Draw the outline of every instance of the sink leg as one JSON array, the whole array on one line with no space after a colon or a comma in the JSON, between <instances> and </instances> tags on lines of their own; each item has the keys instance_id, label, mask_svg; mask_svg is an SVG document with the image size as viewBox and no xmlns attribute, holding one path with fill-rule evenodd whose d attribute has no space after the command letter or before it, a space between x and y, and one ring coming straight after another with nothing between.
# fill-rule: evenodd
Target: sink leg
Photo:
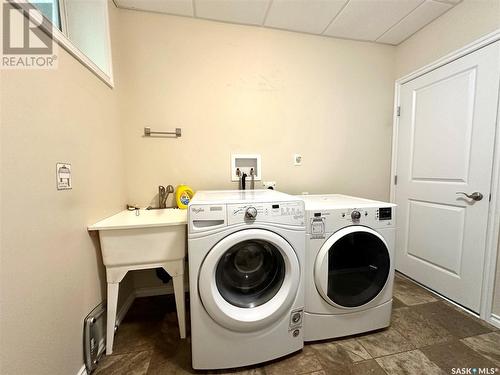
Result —
<instances>
[{"instance_id":1,"label":"sink leg","mask_svg":"<svg viewBox=\"0 0 500 375\"><path fill-rule=\"evenodd\" d=\"M186 339L186 327L185 304L184 281L184 276L185 275L181 274L173 277L173 282L175 299L177 312L178 321L181 339Z\"/></svg>"},{"instance_id":2,"label":"sink leg","mask_svg":"<svg viewBox=\"0 0 500 375\"><path fill-rule=\"evenodd\" d=\"M106 355L112 354L115 329L117 308L118 295L119 287L119 283L107 283L107 317L106 340Z\"/></svg>"}]
</instances>

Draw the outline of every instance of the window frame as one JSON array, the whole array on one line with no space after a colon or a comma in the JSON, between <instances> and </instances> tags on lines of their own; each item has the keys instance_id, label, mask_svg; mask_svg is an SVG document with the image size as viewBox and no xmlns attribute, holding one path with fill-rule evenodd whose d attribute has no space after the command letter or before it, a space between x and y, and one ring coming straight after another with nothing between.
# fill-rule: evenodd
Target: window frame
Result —
<instances>
[{"instance_id":1,"label":"window frame","mask_svg":"<svg viewBox=\"0 0 500 375\"><path fill-rule=\"evenodd\" d=\"M70 40L64 33L67 29L66 11L65 9L64 0L59 0L59 12L61 20L61 27L63 31L54 26L49 30L42 25L42 29L47 33L52 33L53 40L101 80L110 88L114 88L114 82L112 58L111 38L109 20L109 2L104 0L105 5L104 10L105 14L106 32L106 36L108 47L109 74L103 71ZM14 4L27 12L23 13L29 15L33 22L40 23L41 21L40 17L47 19L53 26L52 22L42 15L37 13L30 12L25 0L7 0L8 2Z\"/></svg>"}]
</instances>

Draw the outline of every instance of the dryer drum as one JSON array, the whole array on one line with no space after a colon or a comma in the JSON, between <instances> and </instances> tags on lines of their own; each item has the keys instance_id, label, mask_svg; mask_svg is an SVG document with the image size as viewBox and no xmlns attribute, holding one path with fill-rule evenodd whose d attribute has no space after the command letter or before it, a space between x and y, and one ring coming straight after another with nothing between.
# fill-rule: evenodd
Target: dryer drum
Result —
<instances>
[{"instance_id":1,"label":"dryer drum","mask_svg":"<svg viewBox=\"0 0 500 375\"><path fill-rule=\"evenodd\" d=\"M346 307L356 307L364 305L374 299L385 286L390 270L390 259L388 249L382 240L373 234L366 232L352 232L342 237L333 244L328 253L328 274L327 295L336 304Z\"/></svg>"}]
</instances>

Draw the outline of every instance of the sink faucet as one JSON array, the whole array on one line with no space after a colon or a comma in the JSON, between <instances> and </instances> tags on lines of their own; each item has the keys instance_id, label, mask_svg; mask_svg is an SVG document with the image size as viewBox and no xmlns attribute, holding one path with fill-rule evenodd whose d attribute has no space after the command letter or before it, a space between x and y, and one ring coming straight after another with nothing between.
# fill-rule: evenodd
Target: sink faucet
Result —
<instances>
[{"instance_id":1,"label":"sink faucet","mask_svg":"<svg viewBox=\"0 0 500 375\"><path fill-rule=\"evenodd\" d=\"M162 209L166 208L166 202L168 198L169 194L173 193L174 192L174 188L172 185L168 185L165 189L165 187L161 185L159 187L159 192L158 196L159 200L159 208Z\"/></svg>"}]
</instances>

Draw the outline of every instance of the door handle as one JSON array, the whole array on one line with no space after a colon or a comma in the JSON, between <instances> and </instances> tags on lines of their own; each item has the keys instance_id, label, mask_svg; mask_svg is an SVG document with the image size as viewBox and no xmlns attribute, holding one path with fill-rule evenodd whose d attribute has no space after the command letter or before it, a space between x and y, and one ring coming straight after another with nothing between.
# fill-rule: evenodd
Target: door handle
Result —
<instances>
[{"instance_id":1,"label":"door handle","mask_svg":"<svg viewBox=\"0 0 500 375\"><path fill-rule=\"evenodd\" d=\"M475 201L479 201L483 199L483 194L482 194L479 192L474 192L470 194L468 194L464 192L456 192L456 194L462 194L466 196L466 197Z\"/></svg>"}]
</instances>

